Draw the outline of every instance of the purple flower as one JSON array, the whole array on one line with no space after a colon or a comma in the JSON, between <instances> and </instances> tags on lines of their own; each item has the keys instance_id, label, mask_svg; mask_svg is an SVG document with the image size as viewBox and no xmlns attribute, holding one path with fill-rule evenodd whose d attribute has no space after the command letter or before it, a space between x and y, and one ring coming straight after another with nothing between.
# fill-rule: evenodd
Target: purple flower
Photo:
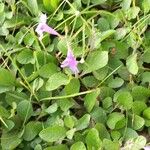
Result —
<instances>
[{"instance_id":1,"label":"purple flower","mask_svg":"<svg viewBox=\"0 0 150 150\"><path fill-rule=\"evenodd\" d=\"M42 41L43 36L43 32L46 32L53 35L57 35L58 37L59 33L52 28L46 24L47 16L44 14L43 13L40 17L40 20L38 25L35 31L38 33L40 41L41 39Z\"/></svg>"},{"instance_id":2,"label":"purple flower","mask_svg":"<svg viewBox=\"0 0 150 150\"><path fill-rule=\"evenodd\" d=\"M68 45L68 50L66 59L62 62L61 66L62 68L67 67L71 69L71 70L74 74L78 74L79 71L77 67L78 63L76 60L76 58L74 56L72 51Z\"/></svg>"},{"instance_id":3,"label":"purple flower","mask_svg":"<svg viewBox=\"0 0 150 150\"><path fill-rule=\"evenodd\" d=\"M150 150L150 146L146 146L142 149L146 150Z\"/></svg>"}]
</instances>

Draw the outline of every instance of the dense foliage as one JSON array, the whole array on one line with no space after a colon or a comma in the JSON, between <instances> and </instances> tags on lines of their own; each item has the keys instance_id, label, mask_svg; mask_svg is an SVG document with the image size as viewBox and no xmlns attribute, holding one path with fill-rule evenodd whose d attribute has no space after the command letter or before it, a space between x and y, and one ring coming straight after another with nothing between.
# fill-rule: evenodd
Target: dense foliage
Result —
<instances>
[{"instance_id":1,"label":"dense foliage","mask_svg":"<svg viewBox=\"0 0 150 150\"><path fill-rule=\"evenodd\" d=\"M150 40L150 32L149 28L150 22L150 0L47 0L0 0L0 92L1 150L28 150L32 149L37 150L120 150L139 150L145 147L149 143L150 123ZM48 28L53 27L53 35L45 31L41 40L36 31L42 13L48 17L45 26ZM69 60L73 67L68 65Z\"/></svg>"}]
</instances>

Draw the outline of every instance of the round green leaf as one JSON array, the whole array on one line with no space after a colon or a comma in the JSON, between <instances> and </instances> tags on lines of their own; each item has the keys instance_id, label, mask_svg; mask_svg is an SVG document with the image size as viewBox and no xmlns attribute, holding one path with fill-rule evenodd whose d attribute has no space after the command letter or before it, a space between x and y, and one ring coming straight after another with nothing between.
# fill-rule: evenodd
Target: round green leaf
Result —
<instances>
[{"instance_id":1,"label":"round green leaf","mask_svg":"<svg viewBox=\"0 0 150 150\"><path fill-rule=\"evenodd\" d=\"M133 87L132 91L132 95L134 99L135 100L142 101L146 101L150 96L150 90L145 87L141 86L137 86Z\"/></svg>"},{"instance_id":2,"label":"round green leaf","mask_svg":"<svg viewBox=\"0 0 150 150\"><path fill-rule=\"evenodd\" d=\"M57 111L58 107L57 103L53 103L53 104L49 106L49 107L45 109L45 113L46 112L50 114L53 113Z\"/></svg>"},{"instance_id":3,"label":"round green leaf","mask_svg":"<svg viewBox=\"0 0 150 150\"><path fill-rule=\"evenodd\" d=\"M138 72L137 57L137 53L131 55L127 58L126 62L127 68L130 73L134 75L136 75Z\"/></svg>"},{"instance_id":4,"label":"round green leaf","mask_svg":"<svg viewBox=\"0 0 150 150\"><path fill-rule=\"evenodd\" d=\"M56 10L59 4L60 0L43 0L44 7L45 7L47 11L52 12Z\"/></svg>"},{"instance_id":5,"label":"round green leaf","mask_svg":"<svg viewBox=\"0 0 150 150\"><path fill-rule=\"evenodd\" d=\"M39 75L44 78L49 78L49 77L57 72L58 72L58 67L53 63L49 63L44 65L40 68L39 73Z\"/></svg>"},{"instance_id":6,"label":"round green leaf","mask_svg":"<svg viewBox=\"0 0 150 150\"><path fill-rule=\"evenodd\" d=\"M108 149L115 150L119 150L120 148L119 142L115 141L117 142L114 141L114 142L110 140L106 139L104 139L103 144L103 148L104 146L105 150L110 150Z\"/></svg>"},{"instance_id":7,"label":"round green leaf","mask_svg":"<svg viewBox=\"0 0 150 150\"><path fill-rule=\"evenodd\" d=\"M42 130L39 134L39 135L44 141L51 142L56 142L56 141L64 139L66 136L66 129L63 127L58 125L54 125L56 126L49 127Z\"/></svg>"},{"instance_id":8,"label":"round green leaf","mask_svg":"<svg viewBox=\"0 0 150 150\"><path fill-rule=\"evenodd\" d=\"M99 137L99 131L98 133L97 129L93 128L89 130L87 135L86 138L85 138L88 149L93 149L94 148L95 149L99 149L101 147L102 143L102 142Z\"/></svg>"},{"instance_id":9,"label":"round green leaf","mask_svg":"<svg viewBox=\"0 0 150 150\"><path fill-rule=\"evenodd\" d=\"M124 119L125 119L124 115L120 113L116 112L111 113L108 117L107 124L110 129L121 128L125 125ZM117 126L118 124L118 128Z\"/></svg>"},{"instance_id":10,"label":"round green leaf","mask_svg":"<svg viewBox=\"0 0 150 150\"><path fill-rule=\"evenodd\" d=\"M116 77L115 79L112 79L108 81L108 86L112 88L118 88L122 86L124 82L124 80L120 78Z\"/></svg>"},{"instance_id":11,"label":"round green leaf","mask_svg":"<svg viewBox=\"0 0 150 150\"><path fill-rule=\"evenodd\" d=\"M64 144L58 144L60 145L52 146L48 147L43 150L69 150L67 146Z\"/></svg>"},{"instance_id":12,"label":"round green leaf","mask_svg":"<svg viewBox=\"0 0 150 150\"><path fill-rule=\"evenodd\" d=\"M71 146L70 150L86 150L86 148L83 142L80 141L75 143Z\"/></svg>"},{"instance_id":13,"label":"round green leaf","mask_svg":"<svg viewBox=\"0 0 150 150\"><path fill-rule=\"evenodd\" d=\"M138 115L142 115L140 114L142 113L145 108L146 110L147 105L142 101L134 101L132 106L132 110L134 114Z\"/></svg>"},{"instance_id":14,"label":"round green leaf","mask_svg":"<svg viewBox=\"0 0 150 150\"><path fill-rule=\"evenodd\" d=\"M1 139L1 145L3 150L12 150L16 148L21 142L23 140L20 139L18 133L19 135L19 133L12 131L14 132L3 132Z\"/></svg>"},{"instance_id":15,"label":"round green leaf","mask_svg":"<svg viewBox=\"0 0 150 150\"><path fill-rule=\"evenodd\" d=\"M98 89L96 90L91 93L87 94L84 98L84 105L88 112L92 112L91 111L93 108L96 102L97 98L100 93L100 89Z\"/></svg>"},{"instance_id":16,"label":"round green leaf","mask_svg":"<svg viewBox=\"0 0 150 150\"><path fill-rule=\"evenodd\" d=\"M147 119L150 119L150 107L146 108L143 112L143 116Z\"/></svg>"},{"instance_id":17,"label":"round green leaf","mask_svg":"<svg viewBox=\"0 0 150 150\"><path fill-rule=\"evenodd\" d=\"M30 9L30 11L33 15L37 16L39 12L38 8L38 4L37 0L34 0L30 1L32 0L27 0L27 3Z\"/></svg>"},{"instance_id":18,"label":"round green leaf","mask_svg":"<svg viewBox=\"0 0 150 150\"><path fill-rule=\"evenodd\" d=\"M69 128L73 128L74 124L75 124L74 120L72 116L69 115L65 117L64 120L65 126Z\"/></svg>"},{"instance_id":19,"label":"round green leaf","mask_svg":"<svg viewBox=\"0 0 150 150\"><path fill-rule=\"evenodd\" d=\"M138 136L137 132L134 130L130 128L127 128L125 133L125 137L124 137L126 141L129 140L134 139L132 138L137 138ZM124 129L123 132L124 134Z\"/></svg>"},{"instance_id":20,"label":"round green leaf","mask_svg":"<svg viewBox=\"0 0 150 150\"><path fill-rule=\"evenodd\" d=\"M88 114L86 114L78 120L76 127L77 130L83 130L83 129L87 128L90 122L90 115Z\"/></svg>"},{"instance_id":21,"label":"round green leaf","mask_svg":"<svg viewBox=\"0 0 150 150\"><path fill-rule=\"evenodd\" d=\"M78 93L80 89L80 83L78 79L74 78L70 81L70 83L66 85L64 89L67 95L74 94L74 93Z\"/></svg>"},{"instance_id":22,"label":"round green leaf","mask_svg":"<svg viewBox=\"0 0 150 150\"><path fill-rule=\"evenodd\" d=\"M99 69L107 65L108 61L108 53L107 51L103 51L97 50L98 51L94 51L90 53L87 57L87 58L85 62L84 68L83 69L84 73L88 73Z\"/></svg>"},{"instance_id":23,"label":"round green leaf","mask_svg":"<svg viewBox=\"0 0 150 150\"><path fill-rule=\"evenodd\" d=\"M24 100L20 102L17 107L17 113L21 119L25 120L26 119L27 120L28 119L32 116L33 112L33 110L31 102L27 101L28 100Z\"/></svg>"},{"instance_id":24,"label":"round green leaf","mask_svg":"<svg viewBox=\"0 0 150 150\"><path fill-rule=\"evenodd\" d=\"M30 122L25 126L25 130L23 135L23 139L27 141L29 141L33 140L36 136L36 135L40 134L39 133L42 129L42 124L40 122L36 122L32 121Z\"/></svg>"},{"instance_id":25,"label":"round green leaf","mask_svg":"<svg viewBox=\"0 0 150 150\"><path fill-rule=\"evenodd\" d=\"M132 120L133 128L135 130L137 130L143 127L145 123L145 120L141 117L137 115L136 114Z\"/></svg>"},{"instance_id":26,"label":"round green leaf","mask_svg":"<svg viewBox=\"0 0 150 150\"><path fill-rule=\"evenodd\" d=\"M25 64L34 63L33 52L29 49L23 49L17 56L17 61L21 64Z\"/></svg>"},{"instance_id":27,"label":"round green leaf","mask_svg":"<svg viewBox=\"0 0 150 150\"><path fill-rule=\"evenodd\" d=\"M46 83L46 89L47 91L51 91L56 89L60 87L62 85L66 85L71 81L69 79L65 74L61 73L57 73L53 74L53 75L49 77L48 81Z\"/></svg>"},{"instance_id":28,"label":"round green leaf","mask_svg":"<svg viewBox=\"0 0 150 150\"><path fill-rule=\"evenodd\" d=\"M122 106L126 109L131 109L132 108L133 100L132 96L129 92L125 91L124 92L120 92L117 99L118 104Z\"/></svg>"},{"instance_id":29,"label":"round green leaf","mask_svg":"<svg viewBox=\"0 0 150 150\"><path fill-rule=\"evenodd\" d=\"M11 87L15 85L15 78L11 72L5 69L1 68L0 69L0 88L1 86L4 87L9 87L10 86Z\"/></svg>"},{"instance_id":30,"label":"round green leaf","mask_svg":"<svg viewBox=\"0 0 150 150\"><path fill-rule=\"evenodd\" d=\"M103 18L99 18L101 19L98 19L97 23L98 25L98 29L99 27L100 31L105 31L110 29L110 26L108 21L106 20L108 19Z\"/></svg>"}]
</instances>

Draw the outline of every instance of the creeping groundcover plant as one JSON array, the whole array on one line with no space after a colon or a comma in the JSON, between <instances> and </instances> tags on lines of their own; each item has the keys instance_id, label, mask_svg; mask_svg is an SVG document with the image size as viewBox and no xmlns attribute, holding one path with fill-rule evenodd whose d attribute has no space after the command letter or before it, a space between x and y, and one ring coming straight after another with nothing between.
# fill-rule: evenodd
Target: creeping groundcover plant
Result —
<instances>
[{"instance_id":1,"label":"creeping groundcover plant","mask_svg":"<svg viewBox=\"0 0 150 150\"><path fill-rule=\"evenodd\" d=\"M150 0L0 0L0 127L0 149L5 150L150 150Z\"/></svg>"}]
</instances>

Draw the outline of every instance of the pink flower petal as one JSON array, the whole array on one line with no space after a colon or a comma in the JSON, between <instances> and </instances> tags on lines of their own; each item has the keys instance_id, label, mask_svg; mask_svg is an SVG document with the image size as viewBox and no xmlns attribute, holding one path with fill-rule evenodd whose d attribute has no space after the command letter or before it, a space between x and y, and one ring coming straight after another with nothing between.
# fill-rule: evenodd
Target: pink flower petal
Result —
<instances>
[{"instance_id":1,"label":"pink flower petal","mask_svg":"<svg viewBox=\"0 0 150 150\"><path fill-rule=\"evenodd\" d=\"M53 35L57 35L58 37L59 33L58 32L46 24L46 19L47 19L46 15L42 14L40 18L40 21L35 31L36 31L39 36L39 39L42 39L43 37L43 33L46 32Z\"/></svg>"},{"instance_id":2,"label":"pink flower petal","mask_svg":"<svg viewBox=\"0 0 150 150\"><path fill-rule=\"evenodd\" d=\"M70 68L71 71L75 74L79 73L79 71L77 67L78 63L76 60L76 59L73 54L72 50L69 48L68 49L67 56L65 60L62 62L61 66L62 68L66 67Z\"/></svg>"},{"instance_id":3,"label":"pink flower petal","mask_svg":"<svg viewBox=\"0 0 150 150\"><path fill-rule=\"evenodd\" d=\"M43 28L44 32L46 32L53 35L57 35L58 36L59 35L58 32L46 24L44 26L44 30Z\"/></svg>"},{"instance_id":4,"label":"pink flower petal","mask_svg":"<svg viewBox=\"0 0 150 150\"><path fill-rule=\"evenodd\" d=\"M146 150L150 150L150 146L146 146L142 149Z\"/></svg>"}]
</instances>

